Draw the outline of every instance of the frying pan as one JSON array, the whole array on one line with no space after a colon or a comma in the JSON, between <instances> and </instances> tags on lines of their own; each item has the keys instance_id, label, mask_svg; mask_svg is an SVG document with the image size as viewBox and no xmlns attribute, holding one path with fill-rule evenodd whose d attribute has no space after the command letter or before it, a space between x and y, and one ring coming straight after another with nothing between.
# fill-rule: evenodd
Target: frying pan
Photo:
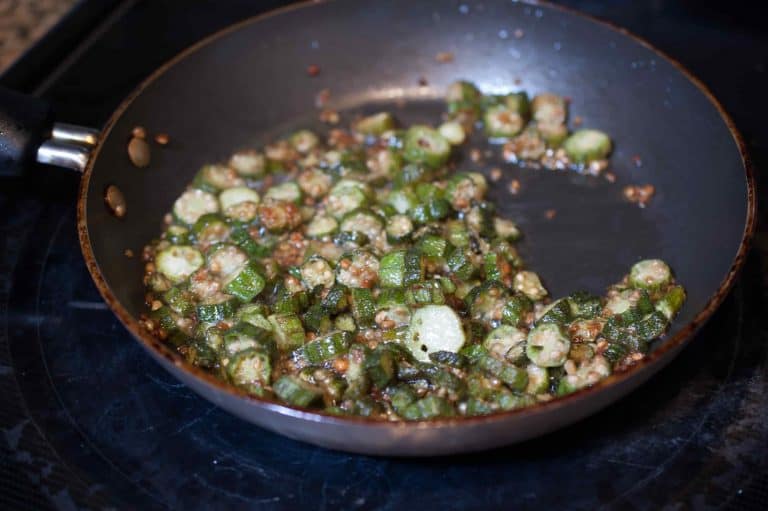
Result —
<instances>
[{"instance_id":1,"label":"frying pan","mask_svg":"<svg viewBox=\"0 0 768 511\"><path fill-rule=\"evenodd\" d=\"M100 293L123 324L158 363L205 398L244 419L287 436L334 449L380 455L435 455L480 450L524 440L575 422L629 393L668 363L722 302L743 262L755 221L754 181L741 141L729 118L705 87L675 62L627 32L550 4L492 1L479 3L340 0L326 3L308 2L251 19L205 39L160 68L123 102L100 132L64 125L52 126L49 111L31 99L3 92L2 134L3 168L7 172L28 166L32 158L84 170L78 200L78 231L84 259ZM441 96L451 80L474 80L484 91L551 91L571 98L571 117L580 116L583 126L603 129L617 141L611 165L617 182L569 173L522 169L488 159L478 164L465 158L460 165L484 171L500 165L504 179L490 192L503 214L519 222L526 236L521 248L529 265L542 275L554 297L579 288L600 292L640 258L659 257L668 261L688 291L688 300L668 333L639 365L565 398L491 416L412 423L394 423L324 415L249 396L185 362L179 354L141 328L137 319L145 310L141 260L124 256L126 248L136 252L159 232L162 217L202 164L222 160L237 149L257 145L299 126L316 124L315 95L325 87L331 90L331 105L346 117L390 107L402 122L438 122ZM171 142L166 148L153 147L149 168L135 168L127 157L126 142L135 125L170 134ZM621 198L623 185L653 183L657 195L642 209ZM119 219L105 206L104 191L111 185L122 191L128 213ZM515 177L521 184L520 194L510 196L505 183ZM437 62L439 52L452 52L453 62ZM306 67L319 65L320 75L308 77Z\"/></svg>"}]
</instances>

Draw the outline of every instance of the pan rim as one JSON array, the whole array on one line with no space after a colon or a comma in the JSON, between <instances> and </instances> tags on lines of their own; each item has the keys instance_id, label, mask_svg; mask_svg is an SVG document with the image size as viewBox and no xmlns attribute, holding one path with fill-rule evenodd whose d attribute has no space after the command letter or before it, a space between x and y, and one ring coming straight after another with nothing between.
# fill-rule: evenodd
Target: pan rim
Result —
<instances>
[{"instance_id":1,"label":"pan rim","mask_svg":"<svg viewBox=\"0 0 768 511\"><path fill-rule=\"evenodd\" d=\"M756 227L756 188L753 165L746 149L746 143L728 113L707 86L679 62L654 46L648 41L613 23L546 0L522 0L521 3L547 8L582 18L631 39L668 62L697 88L716 109L737 146L745 173L747 193L747 212L741 242L728 272L702 309L675 335L667 339L647 357L628 370L613 374L592 386L553 400L514 410L505 411L483 416L443 418L414 422L399 421L394 422L355 416L340 416L282 404L275 401L250 395L186 361L182 355L145 330L134 316L128 312L113 293L101 272L93 252L88 231L86 206L91 175L104 143L114 126L137 97L151 84L176 64L207 45L246 26L292 11L325 4L334 0L306 0L250 17L231 25L209 35L180 52L152 72L122 101L106 122L81 178L78 194L77 211L77 226L79 243L88 270L100 294L121 323L143 347L159 360L165 359L206 386L270 411L301 420L339 425L356 425L375 428L439 429L463 425L498 423L514 417L519 418L546 414L603 394L610 388L662 367L667 362L666 355L685 346L720 306L732 288L749 252ZM619 399L615 398L606 401L601 408Z\"/></svg>"}]
</instances>

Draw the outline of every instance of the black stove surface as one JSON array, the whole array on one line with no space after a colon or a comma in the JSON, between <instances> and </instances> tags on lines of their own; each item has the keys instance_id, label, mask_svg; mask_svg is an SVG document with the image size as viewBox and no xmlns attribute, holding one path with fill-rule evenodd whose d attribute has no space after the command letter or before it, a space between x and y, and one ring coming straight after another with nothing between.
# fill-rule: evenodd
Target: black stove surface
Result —
<instances>
[{"instance_id":1,"label":"black stove surface","mask_svg":"<svg viewBox=\"0 0 768 511\"><path fill-rule=\"evenodd\" d=\"M4 509L383 509L521 509L549 507L584 509L768 509L768 330L764 321L768 275L768 245L764 220L744 272L723 305L688 348L665 370L627 398L579 424L522 445L473 455L423 460L397 460L341 454L289 440L241 421L198 397L155 364L121 326L100 299L82 262L74 226L77 176L40 167L26 180L2 182L0 200L0 507ZM100 126L124 95L159 64L208 33L281 2L152 0L141 2L117 2L112 16L70 53L53 74L21 86L56 100L60 119ZM760 13L730 9L726 14L709 9L706 2L639 1L603 3L573 0L564 3L623 25L679 59L715 91L746 137L759 174L768 154L768 131L763 107L768 61L768 35L755 20Z\"/></svg>"}]
</instances>

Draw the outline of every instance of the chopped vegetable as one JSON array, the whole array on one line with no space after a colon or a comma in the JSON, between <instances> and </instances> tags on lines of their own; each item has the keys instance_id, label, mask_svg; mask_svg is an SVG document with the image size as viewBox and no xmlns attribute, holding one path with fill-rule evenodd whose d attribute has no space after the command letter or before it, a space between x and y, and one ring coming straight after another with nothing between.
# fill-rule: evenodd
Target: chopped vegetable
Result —
<instances>
[{"instance_id":1,"label":"chopped vegetable","mask_svg":"<svg viewBox=\"0 0 768 511\"><path fill-rule=\"evenodd\" d=\"M380 112L355 120L350 129L298 130L263 147L239 151L224 164L205 165L174 204L164 232L144 249L148 312L142 323L192 363L247 393L297 407L311 407L339 415L357 415L379 420L431 420L447 417L484 415L531 405L586 388L642 359L652 343L664 335L687 297L667 264L655 258L637 262L626 276L600 296L582 290L551 300L538 275L526 267L515 245L522 235L514 218L502 218L489 198L504 190L493 190L503 171L492 171L490 181L479 170L483 154L473 149L468 160L453 158L481 126L487 137L505 139L504 156L511 161L536 160L536 166L588 170L605 165L612 145L608 135L588 128L569 135L565 98L542 93L529 102L526 92L488 95L464 80L449 86L447 114L439 128L420 124L400 128L391 112Z\"/></svg>"}]
</instances>

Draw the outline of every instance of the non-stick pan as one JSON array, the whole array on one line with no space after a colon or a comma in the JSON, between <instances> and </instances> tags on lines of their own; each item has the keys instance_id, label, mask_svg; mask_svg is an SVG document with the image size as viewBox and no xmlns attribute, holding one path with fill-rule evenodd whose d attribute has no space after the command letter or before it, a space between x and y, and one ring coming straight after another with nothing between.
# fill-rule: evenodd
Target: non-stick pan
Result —
<instances>
[{"instance_id":1,"label":"non-stick pan","mask_svg":"<svg viewBox=\"0 0 768 511\"><path fill-rule=\"evenodd\" d=\"M627 32L549 4L499 1L481 3L341 0L327 3L307 2L246 21L204 40L159 69L125 100L98 135L58 124L52 138L37 149L50 116L18 97L4 112L4 169L26 164L29 156L84 169L78 201L78 231L85 261L101 294L126 328L169 371L207 399L250 422L297 439L340 450L387 455L431 455L480 450L527 439L575 422L627 394L668 363L721 303L743 261L755 221L754 183L741 140L728 117L704 86L673 61ZM162 217L202 164L222 160L235 150L260 143L316 119L315 97L322 88L331 90L330 106L348 114L388 106L404 121L439 121L441 95L452 80L469 78L486 91L549 91L571 97L571 117L612 134L616 144L611 166L617 182L567 173L518 168L489 159L480 164L464 159L463 166L485 170L499 164L504 176L492 193L502 212L518 222L527 236L522 246L527 263L543 276L554 296L578 288L600 292L640 258L659 257L668 261L688 291L688 300L667 334L640 365L572 395L529 408L483 417L412 423L396 423L323 415L248 396L190 365L172 349L142 329L137 319L145 310L141 258L126 258L126 248L139 254L143 245L158 234ZM136 169L129 160L125 147L133 126L170 134L171 142L164 148L153 147L150 166ZM622 186L650 183L657 192L645 209L624 200ZM116 186L125 198L126 214L118 219L104 203L107 187ZM509 195L506 183L515 177L522 184L518 195ZM307 76L308 65L319 66L319 76ZM453 53L453 62L435 58L441 52Z\"/></svg>"}]
</instances>

